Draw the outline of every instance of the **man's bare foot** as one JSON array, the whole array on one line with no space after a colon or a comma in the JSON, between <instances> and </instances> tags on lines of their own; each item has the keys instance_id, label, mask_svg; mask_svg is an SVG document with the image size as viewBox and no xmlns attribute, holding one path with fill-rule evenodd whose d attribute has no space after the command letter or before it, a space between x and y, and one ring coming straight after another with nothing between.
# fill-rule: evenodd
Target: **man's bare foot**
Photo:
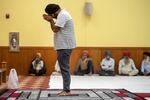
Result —
<instances>
[{"instance_id":1,"label":"man's bare foot","mask_svg":"<svg viewBox=\"0 0 150 100\"><path fill-rule=\"evenodd\" d=\"M72 94L70 92L62 91L56 95L61 96L70 96Z\"/></svg>"}]
</instances>

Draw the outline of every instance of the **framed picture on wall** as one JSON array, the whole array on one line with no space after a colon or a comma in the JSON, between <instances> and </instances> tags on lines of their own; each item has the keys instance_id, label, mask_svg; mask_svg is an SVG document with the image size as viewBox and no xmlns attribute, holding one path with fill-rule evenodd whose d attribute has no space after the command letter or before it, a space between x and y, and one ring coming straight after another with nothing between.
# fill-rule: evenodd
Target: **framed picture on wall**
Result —
<instances>
[{"instance_id":1,"label":"framed picture on wall","mask_svg":"<svg viewBox=\"0 0 150 100\"><path fill-rule=\"evenodd\" d=\"M12 52L19 52L20 51L19 48L19 32L10 32L9 35L9 51Z\"/></svg>"}]
</instances>

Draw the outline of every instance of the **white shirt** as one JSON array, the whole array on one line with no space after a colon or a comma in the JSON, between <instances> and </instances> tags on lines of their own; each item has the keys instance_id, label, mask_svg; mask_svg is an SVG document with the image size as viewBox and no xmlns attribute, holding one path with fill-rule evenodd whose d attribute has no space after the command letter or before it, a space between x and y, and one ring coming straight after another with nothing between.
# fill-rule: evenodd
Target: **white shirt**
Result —
<instances>
[{"instance_id":1,"label":"white shirt","mask_svg":"<svg viewBox=\"0 0 150 100\"><path fill-rule=\"evenodd\" d=\"M150 57L146 58L148 59L145 59L142 61L141 70L142 73L150 73Z\"/></svg>"},{"instance_id":2,"label":"white shirt","mask_svg":"<svg viewBox=\"0 0 150 100\"><path fill-rule=\"evenodd\" d=\"M133 70L137 70L135 66L134 62L130 57L129 59L129 63L127 64L126 65L124 60L126 59L122 58L119 62L119 74L121 74L121 70L125 70L129 72L132 72Z\"/></svg>"},{"instance_id":3,"label":"white shirt","mask_svg":"<svg viewBox=\"0 0 150 100\"><path fill-rule=\"evenodd\" d=\"M39 70L40 70L44 67L44 63L41 59L39 63L38 61L38 64L36 64L36 60L35 59L32 63L34 69Z\"/></svg>"},{"instance_id":4,"label":"white shirt","mask_svg":"<svg viewBox=\"0 0 150 100\"><path fill-rule=\"evenodd\" d=\"M54 46L56 50L63 49L71 49L76 47L76 43L75 39L74 28L73 21L71 15L65 10L61 10L57 17L55 25L61 28L60 29L55 35L54 33Z\"/></svg>"},{"instance_id":5,"label":"white shirt","mask_svg":"<svg viewBox=\"0 0 150 100\"><path fill-rule=\"evenodd\" d=\"M103 70L109 71L107 70L111 71L114 71L114 68L115 62L113 58L111 58L108 60L106 58L102 59L102 62L100 63Z\"/></svg>"}]
</instances>

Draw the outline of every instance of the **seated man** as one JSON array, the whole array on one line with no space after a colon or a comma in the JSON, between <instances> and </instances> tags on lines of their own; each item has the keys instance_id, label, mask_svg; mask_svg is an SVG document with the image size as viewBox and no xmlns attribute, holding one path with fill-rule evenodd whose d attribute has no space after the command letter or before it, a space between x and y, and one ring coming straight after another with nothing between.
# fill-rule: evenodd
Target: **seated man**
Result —
<instances>
[{"instance_id":1,"label":"seated man","mask_svg":"<svg viewBox=\"0 0 150 100\"><path fill-rule=\"evenodd\" d=\"M149 76L150 74L150 53L149 52L145 52L143 53L144 59L142 61L141 67L141 71L142 75Z\"/></svg>"},{"instance_id":2,"label":"seated man","mask_svg":"<svg viewBox=\"0 0 150 100\"><path fill-rule=\"evenodd\" d=\"M130 57L130 53L128 51L124 51L126 52L123 52L123 57L119 62L119 74L122 75L127 75L132 76L137 75L139 71L138 70L135 66L134 62Z\"/></svg>"},{"instance_id":3,"label":"seated man","mask_svg":"<svg viewBox=\"0 0 150 100\"><path fill-rule=\"evenodd\" d=\"M111 56L111 51L106 51L105 54L105 58L103 58L100 64L101 66L101 70L99 74L101 76L114 76L115 75L114 68L115 62L113 58L111 58L112 54Z\"/></svg>"},{"instance_id":4,"label":"seated man","mask_svg":"<svg viewBox=\"0 0 150 100\"><path fill-rule=\"evenodd\" d=\"M41 56L41 53L37 53L35 58L33 59L28 73L31 75L32 74L37 75L35 76L39 76L42 75L46 73L45 65L43 60Z\"/></svg>"},{"instance_id":5,"label":"seated man","mask_svg":"<svg viewBox=\"0 0 150 100\"><path fill-rule=\"evenodd\" d=\"M82 54L82 56L78 61L77 66L76 64L75 75L82 75L87 74L92 75L93 71L93 65L91 57L90 59L89 56L88 51L84 50Z\"/></svg>"}]
</instances>

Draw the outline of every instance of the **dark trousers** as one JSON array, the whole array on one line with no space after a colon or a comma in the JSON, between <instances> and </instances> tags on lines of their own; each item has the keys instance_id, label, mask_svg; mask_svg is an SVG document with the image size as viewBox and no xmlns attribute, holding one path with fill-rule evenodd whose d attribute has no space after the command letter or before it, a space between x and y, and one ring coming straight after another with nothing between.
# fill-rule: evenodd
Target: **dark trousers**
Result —
<instances>
[{"instance_id":1,"label":"dark trousers","mask_svg":"<svg viewBox=\"0 0 150 100\"><path fill-rule=\"evenodd\" d=\"M72 50L73 49L59 49L61 50L57 50L57 57L61 72L63 80L63 90L67 92L70 92L70 82L71 84L70 70L69 63L70 57Z\"/></svg>"},{"instance_id":2,"label":"dark trousers","mask_svg":"<svg viewBox=\"0 0 150 100\"><path fill-rule=\"evenodd\" d=\"M35 74L35 76L40 76L46 73L46 70L44 68L38 71L38 72L34 69L30 69L29 72L29 74Z\"/></svg>"},{"instance_id":3,"label":"dark trousers","mask_svg":"<svg viewBox=\"0 0 150 100\"><path fill-rule=\"evenodd\" d=\"M101 70L99 73L100 76L115 76L115 72L113 71L109 71Z\"/></svg>"}]
</instances>

